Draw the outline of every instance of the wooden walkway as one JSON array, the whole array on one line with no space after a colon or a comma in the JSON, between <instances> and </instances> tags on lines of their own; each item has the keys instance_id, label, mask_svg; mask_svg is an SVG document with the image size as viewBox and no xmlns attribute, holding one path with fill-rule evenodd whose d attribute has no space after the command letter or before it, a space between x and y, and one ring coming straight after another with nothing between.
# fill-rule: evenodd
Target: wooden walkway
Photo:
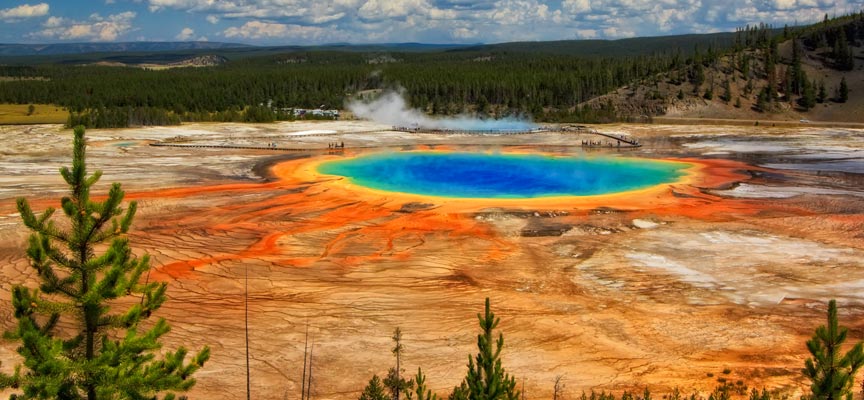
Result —
<instances>
[{"instance_id":1,"label":"wooden walkway","mask_svg":"<svg viewBox=\"0 0 864 400\"><path fill-rule=\"evenodd\" d=\"M418 128L394 127L389 131L419 134L430 134L453 135L520 135L550 132L550 131L544 128L523 130L467 130L445 129L430 129Z\"/></svg>"},{"instance_id":2,"label":"wooden walkway","mask_svg":"<svg viewBox=\"0 0 864 400\"><path fill-rule=\"evenodd\" d=\"M641 147L641 145L638 140L638 139L622 135L621 136L604 133L588 127L579 125L569 125L561 128L560 130L563 132L568 132L583 133L601 136L626 144L631 147Z\"/></svg>"},{"instance_id":3,"label":"wooden walkway","mask_svg":"<svg viewBox=\"0 0 864 400\"><path fill-rule=\"evenodd\" d=\"M544 127L537 129L522 131L486 131L440 130L427 130L395 127L389 131L412 133L426 133L447 135L451 134L456 135L482 136L487 135L520 135L540 133L571 133L595 135L609 139L614 142L602 142L582 141L581 145L573 144L557 144L548 146L567 147L614 148L633 148L642 146L636 138L627 136L604 133L588 127L579 125L568 125L560 127ZM346 148L300 148L245 145L190 144L179 142L155 142L148 145L158 147L214 149L260 150L290 152L341 152ZM379 133L384 131L375 130L373 131L339 132L335 133L320 133L305 135L296 135L293 137L327 136L345 134ZM351 149L360 149L398 147L405 145L389 146L376 146L350 146ZM436 147L447 143L415 143L412 145ZM458 145L469 146L475 145L479 146L486 145L483 143L462 143ZM525 146L524 142L512 146ZM506 144L502 146L510 146Z\"/></svg>"},{"instance_id":4,"label":"wooden walkway","mask_svg":"<svg viewBox=\"0 0 864 400\"><path fill-rule=\"evenodd\" d=\"M167 143L150 143L149 146L160 147L191 148L229 149L256 150L285 151L295 152L312 151L335 150L342 150L344 149L321 148L293 148L277 147L255 146L222 145L211 145L189 144Z\"/></svg>"}]
</instances>

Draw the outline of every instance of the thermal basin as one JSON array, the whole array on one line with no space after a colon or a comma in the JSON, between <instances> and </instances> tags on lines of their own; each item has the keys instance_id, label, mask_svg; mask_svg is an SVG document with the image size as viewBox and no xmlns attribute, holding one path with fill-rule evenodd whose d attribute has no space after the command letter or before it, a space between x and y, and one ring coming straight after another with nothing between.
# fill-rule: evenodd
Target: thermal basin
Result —
<instances>
[{"instance_id":1,"label":"thermal basin","mask_svg":"<svg viewBox=\"0 0 864 400\"><path fill-rule=\"evenodd\" d=\"M692 167L689 163L621 157L572 157L531 154L517 154L419 151L421 152L384 152L322 163L318 168L319 173L346 177L354 184L374 189L431 196L462 198L532 198L562 196L590 196L616 193L641 189L660 184L674 182L684 175L687 168Z\"/></svg>"}]
</instances>

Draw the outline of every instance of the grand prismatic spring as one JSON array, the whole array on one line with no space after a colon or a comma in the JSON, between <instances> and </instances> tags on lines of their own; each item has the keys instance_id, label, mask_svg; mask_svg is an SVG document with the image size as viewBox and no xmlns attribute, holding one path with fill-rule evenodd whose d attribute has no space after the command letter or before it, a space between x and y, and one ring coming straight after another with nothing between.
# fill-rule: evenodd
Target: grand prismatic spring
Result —
<instances>
[{"instance_id":1,"label":"grand prismatic spring","mask_svg":"<svg viewBox=\"0 0 864 400\"><path fill-rule=\"evenodd\" d=\"M551 398L555 376L564 376L565 397L575 398L583 391L651 389L658 397L678 386L682 393L711 392L720 379L795 395L807 387L800 371L807 353L804 343L824 320L825 301L836 297L852 340L864 338L864 178L864 136L860 130L840 128L629 125L602 126L603 131L640 138L643 148L582 149L580 134L548 132L520 135L454 135L396 132L386 125L355 121L318 123L301 122L266 125L204 124L179 127L88 131L90 168L106 172L96 193L119 181L139 209L130 239L135 252L151 254L155 268L149 278L169 282L169 300L158 313L172 324L165 347L210 345L214 355L200 372L190 398L233 399L245 397L245 288L248 275L249 351L253 398L296 398L300 389L306 327L314 344L314 398L354 398L373 374L384 375L392 362L390 335L398 325L404 333L402 364L409 373L422 366L430 388L445 396L464 376L468 355L476 351L477 314L489 296L505 337L504 364L532 398ZM56 204L64 189L56 169L69 163L70 133L55 126L3 126L4 152L0 164L0 248L3 321L12 321L8 290L13 283L37 281L22 254L26 235L15 210L14 198L25 195L37 211ZM643 166L651 171L580 193L547 183L572 184L580 162L596 162L593 179L620 166ZM443 193L454 184L432 189L417 179L464 181L469 188L490 177L488 169L459 169L481 159L508 188L537 189L533 192ZM420 177L393 173L393 162L431 164L437 173ZM14 342L1 342L2 369L15 364ZM373 183L368 172L385 159L388 167ZM330 143L345 143L345 150L332 150Z\"/></svg>"},{"instance_id":2,"label":"grand prismatic spring","mask_svg":"<svg viewBox=\"0 0 864 400\"><path fill-rule=\"evenodd\" d=\"M321 173L348 177L353 183L376 189L433 196L464 198L531 198L557 196L586 196L620 192L648 187L658 184L675 181L689 164L605 157L580 158L548 157L536 155L512 155L500 154L411 152L407 153L383 153L323 164L318 169Z\"/></svg>"}]
</instances>

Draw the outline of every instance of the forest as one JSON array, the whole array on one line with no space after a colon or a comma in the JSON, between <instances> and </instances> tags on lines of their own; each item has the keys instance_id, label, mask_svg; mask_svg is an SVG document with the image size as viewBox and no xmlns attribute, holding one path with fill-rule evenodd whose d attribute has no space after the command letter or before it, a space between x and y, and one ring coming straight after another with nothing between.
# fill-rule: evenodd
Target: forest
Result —
<instances>
[{"instance_id":1,"label":"forest","mask_svg":"<svg viewBox=\"0 0 864 400\"><path fill-rule=\"evenodd\" d=\"M714 98L714 82L707 91L702 87L708 70L724 68L717 60L733 59L732 67L748 80L748 95L758 100L760 110L770 111L771 101L781 100L772 92L793 93L808 107L826 91L795 67L801 61L783 59L777 55L777 44L793 39L796 49L803 45L811 49L830 48L830 68L849 71L856 63L851 49L864 39L864 13L857 13L798 28L762 26L740 28L730 40L725 39L701 48L695 38L693 47L658 48L654 53L631 56L566 54L557 44L548 52L539 52L521 44L406 52L309 50L233 59L220 66L156 70L119 66L52 64L0 66L0 103L58 105L70 110L69 126L112 127L177 124L184 121L265 122L295 117L279 110L291 108L342 108L346 101L369 90L403 88L413 106L435 115L474 113L496 117L519 115L547 122L606 122L631 118L608 103L588 105L588 101L628 85L643 85L662 81L691 84L695 95ZM687 44L685 39L677 39L675 45ZM253 108L271 105L270 111ZM719 90L728 84L721 81Z\"/></svg>"}]
</instances>

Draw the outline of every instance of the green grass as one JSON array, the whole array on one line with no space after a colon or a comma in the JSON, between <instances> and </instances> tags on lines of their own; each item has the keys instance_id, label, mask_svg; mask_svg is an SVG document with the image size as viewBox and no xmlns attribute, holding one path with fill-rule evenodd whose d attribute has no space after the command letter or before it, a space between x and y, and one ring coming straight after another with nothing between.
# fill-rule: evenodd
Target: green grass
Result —
<instances>
[{"instance_id":1,"label":"green grass","mask_svg":"<svg viewBox=\"0 0 864 400\"><path fill-rule=\"evenodd\" d=\"M0 125L35 124L61 124L66 122L68 115L68 111L64 108L58 106L47 104L34 104L35 109L32 115L28 115L29 104L0 104Z\"/></svg>"}]
</instances>

